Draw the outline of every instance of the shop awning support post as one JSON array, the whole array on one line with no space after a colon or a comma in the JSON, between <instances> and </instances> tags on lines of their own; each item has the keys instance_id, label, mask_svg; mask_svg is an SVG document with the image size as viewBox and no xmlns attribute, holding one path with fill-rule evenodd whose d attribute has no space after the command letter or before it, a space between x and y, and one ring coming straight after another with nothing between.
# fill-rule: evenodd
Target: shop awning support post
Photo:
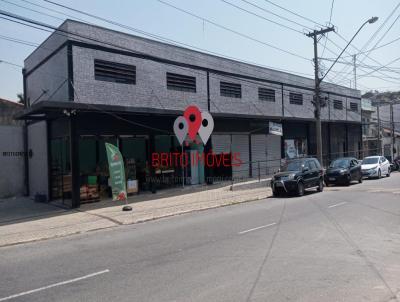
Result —
<instances>
[{"instance_id":1,"label":"shop awning support post","mask_svg":"<svg viewBox=\"0 0 400 302\"><path fill-rule=\"evenodd\" d=\"M183 154L183 143L181 146L181 161L182 177L182 188L184 188L185 175L184 174L184 168L183 159L184 161Z\"/></svg>"}]
</instances>

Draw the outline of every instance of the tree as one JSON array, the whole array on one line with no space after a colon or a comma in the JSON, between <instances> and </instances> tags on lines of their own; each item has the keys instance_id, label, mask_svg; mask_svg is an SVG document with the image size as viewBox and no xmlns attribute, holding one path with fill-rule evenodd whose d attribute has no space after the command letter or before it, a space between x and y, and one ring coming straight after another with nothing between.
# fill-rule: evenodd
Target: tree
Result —
<instances>
[{"instance_id":1,"label":"tree","mask_svg":"<svg viewBox=\"0 0 400 302\"><path fill-rule=\"evenodd\" d=\"M25 100L24 102L24 97L23 93L19 93L17 95L18 101L19 102L17 103L24 104Z\"/></svg>"}]
</instances>

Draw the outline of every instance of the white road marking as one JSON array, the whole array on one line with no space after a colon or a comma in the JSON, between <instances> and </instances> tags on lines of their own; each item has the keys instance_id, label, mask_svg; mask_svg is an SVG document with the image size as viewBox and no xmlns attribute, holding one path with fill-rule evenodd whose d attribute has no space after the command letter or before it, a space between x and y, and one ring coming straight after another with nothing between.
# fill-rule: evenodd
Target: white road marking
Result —
<instances>
[{"instance_id":1,"label":"white road marking","mask_svg":"<svg viewBox=\"0 0 400 302\"><path fill-rule=\"evenodd\" d=\"M327 207L330 208L331 208L343 205L347 203L348 202L343 202L336 204L335 204Z\"/></svg>"},{"instance_id":2,"label":"white road marking","mask_svg":"<svg viewBox=\"0 0 400 302\"><path fill-rule=\"evenodd\" d=\"M68 284L76 282L103 274L109 272L109 268L105 270L101 271L90 274L80 277L53 284L39 288L16 294L7 297L1 298L0 297L0 302L10 300L19 297L35 293L41 291L46 290L51 288Z\"/></svg>"},{"instance_id":3,"label":"white road marking","mask_svg":"<svg viewBox=\"0 0 400 302\"><path fill-rule=\"evenodd\" d=\"M275 221L274 223L273 223L266 225L261 226L254 228L239 232L238 234L240 235L243 234L253 231L264 228L269 227L277 224L276 223Z\"/></svg>"}]
</instances>

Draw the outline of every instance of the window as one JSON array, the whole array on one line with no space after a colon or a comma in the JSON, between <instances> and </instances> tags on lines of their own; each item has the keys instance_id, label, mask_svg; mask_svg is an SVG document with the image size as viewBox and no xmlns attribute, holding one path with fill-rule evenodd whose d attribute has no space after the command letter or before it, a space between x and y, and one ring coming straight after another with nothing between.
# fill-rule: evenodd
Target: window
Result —
<instances>
[{"instance_id":1,"label":"window","mask_svg":"<svg viewBox=\"0 0 400 302\"><path fill-rule=\"evenodd\" d=\"M127 84L136 84L136 66L106 61L96 59L94 62L94 66L95 78L96 80Z\"/></svg>"},{"instance_id":2,"label":"window","mask_svg":"<svg viewBox=\"0 0 400 302\"><path fill-rule=\"evenodd\" d=\"M358 112L358 104L356 103L350 102L350 110L356 112Z\"/></svg>"},{"instance_id":3,"label":"window","mask_svg":"<svg viewBox=\"0 0 400 302\"><path fill-rule=\"evenodd\" d=\"M290 104L301 105L303 104L303 95L299 93L294 93L290 92L289 96Z\"/></svg>"},{"instance_id":4,"label":"window","mask_svg":"<svg viewBox=\"0 0 400 302\"><path fill-rule=\"evenodd\" d=\"M259 87L258 90L258 92L259 100L266 101L275 102L275 90L271 89L263 88Z\"/></svg>"},{"instance_id":5,"label":"window","mask_svg":"<svg viewBox=\"0 0 400 302\"><path fill-rule=\"evenodd\" d=\"M195 77L178 74L172 73L167 72L167 89L180 91L191 92L196 92L196 79Z\"/></svg>"},{"instance_id":6,"label":"window","mask_svg":"<svg viewBox=\"0 0 400 302\"><path fill-rule=\"evenodd\" d=\"M220 95L222 96L236 98L240 98L242 97L241 86L240 84L225 82L220 82Z\"/></svg>"},{"instance_id":7,"label":"window","mask_svg":"<svg viewBox=\"0 0 400 302\"><path fill-rule=\"evenodd\" d=\"M334 100L333 103L333 108L339 110L343 110L343 101L339 100Z\"/></svg>"},{"instance_id":8,"label":"window","mask_svg":"<svg viewBox=\"0 0 400 302\"><path fill-rule=\"evenodd\" d=\"M312 160L308 162L308 164L310 168L310 170L316 170L317 168L317 167L316 163Z\"/></svg>"},{"instance_id":9,"label":"window","mask_svg":"<svg viewBox=\"0 0 400 302\"><path fill-rule=\"evenodd\" d=\"M317 168L317 169L321 169L321 168L320 164L318 160L314 159L314 161L313 159L314 163Z\"/></svg>"}]
</instances>

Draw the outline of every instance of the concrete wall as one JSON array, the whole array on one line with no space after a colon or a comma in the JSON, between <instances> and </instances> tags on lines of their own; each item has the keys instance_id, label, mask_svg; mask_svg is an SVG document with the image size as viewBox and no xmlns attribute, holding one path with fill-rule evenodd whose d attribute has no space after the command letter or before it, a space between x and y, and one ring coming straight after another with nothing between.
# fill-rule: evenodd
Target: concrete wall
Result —
<instances>
[{"instance_id":1,"label":"concrete wall","mask_svg":"<svg viewBox=\"0 0 400 302\"><path fill-rule=\"evenodd\" d=\"M1 125L0 126L0 198L23 195L24 191L24 172L23 139L23 130L21 126Z\"/></svg>"},{"instance_id":2,"label":"concrete wall","mask_svg":"<svg viewBox=\"0 0 400 302\"><path fill-rule=\"evenodd\" d=\"M31 105L44 100L59 101L68 101L68 79L67 48L66 46L41 65L33 72L26 77L26 90L27 96ZM45 89L48 93L42 94Z\"/></svg>"},{"instance_id":3,"label":"concrete wall","mask_svg":"<svg viewBox=\"0 0 400 302\"><path fill-rule=\"evenodd\" d=\"M48 182L47 141L47 129L46 122L40 122L33 124L28 127L28 149L32 150L32 156L29 160L29 169L30 189L30 193L33 197L37 193L45 194L48 195Z\"/></svg>"},{"instance_id":4,"label":"concrete wall","mask_svg":"<svg viewBox=\"0 0 400 302\"><path fill-rule=\"evenodd\" d=\"M10 125L21 126L22 122L14 119L14 115L15 115L21 112L24 108L22 104L16 103L9 101L0 99L0 125Z\"/></svg>"}]
</instances>

